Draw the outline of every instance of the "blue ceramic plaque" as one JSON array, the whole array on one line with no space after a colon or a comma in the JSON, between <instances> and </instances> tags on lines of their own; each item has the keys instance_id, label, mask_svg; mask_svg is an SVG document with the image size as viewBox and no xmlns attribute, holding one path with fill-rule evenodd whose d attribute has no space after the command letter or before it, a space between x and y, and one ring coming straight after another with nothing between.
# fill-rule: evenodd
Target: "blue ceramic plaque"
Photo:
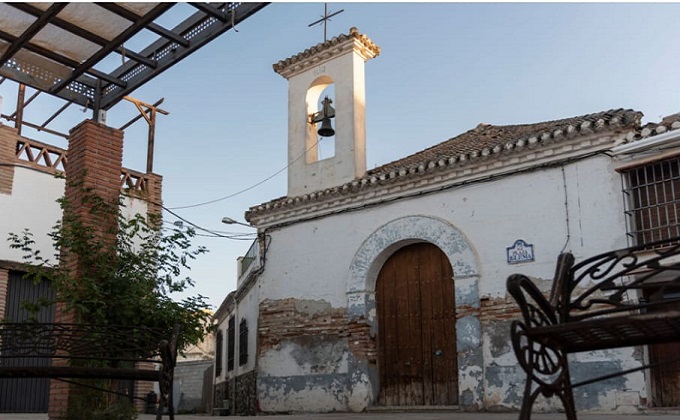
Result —
<instances>
[{"instance_id":1,"label":"blue ceramic plaque","mask_svg":"<svg viewBox=\"0 0 680 420\"><path fill-rule=\"evenodd\" d=\"M506 247L507 253L507 264L516 264L521 263L530 262L534 261L534 250L532 244L527 244L523 239L517 239L511 247Z\"/></svg>"}]
</instances>

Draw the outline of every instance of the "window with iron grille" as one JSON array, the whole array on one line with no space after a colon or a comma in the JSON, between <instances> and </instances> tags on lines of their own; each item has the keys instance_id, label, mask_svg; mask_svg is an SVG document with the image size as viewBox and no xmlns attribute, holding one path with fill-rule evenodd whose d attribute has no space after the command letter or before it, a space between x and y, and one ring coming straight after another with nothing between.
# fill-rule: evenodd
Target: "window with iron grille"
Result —
<instances>
[{"instance_id":1,"label":"window with iron grille","mask_svg":"<svg viewBox=\"0 0 680 420\"><path fill-rule=\"evenodd\" d=\"M217 377L221 375L222 369L222 364L223 362L222 357L222 353L223 337L222 330L217 330L216 341L215 364L215 376Z\"/></svg>"},{"instance_id":2,"label":"window with iron grille","mask_svg":"<svg viewBox=\"0 0 680 420\"><path fill-rule=\"evenodd\" d=\"M623 171L624 189L628 235L633 238L637 245L643 245L656 241L680 236L680 163L680 155L675 157L654 162Z\"/></svg>"},{"instance_id":3,"label":"window with iron grille","mask_svg":"<svg viewBox=\"0 0 680 420\"><path fill-rule=\"evenodd\" d=\"M228 336L227 351L227 371L234 371L235 347L235 320L233 316L229 317L227 335Z\"/></svg>"},{"instance_id":4,"label":"window with iron grille","mask_svg":"<svg viewBox=\"0 0 680 420\"><path fill-rule=\"evenodd\" d=\"M245 365L248 360L248 328L246 319L242 319L239 326L239 366Z\"/></svg>"}]
</instances>

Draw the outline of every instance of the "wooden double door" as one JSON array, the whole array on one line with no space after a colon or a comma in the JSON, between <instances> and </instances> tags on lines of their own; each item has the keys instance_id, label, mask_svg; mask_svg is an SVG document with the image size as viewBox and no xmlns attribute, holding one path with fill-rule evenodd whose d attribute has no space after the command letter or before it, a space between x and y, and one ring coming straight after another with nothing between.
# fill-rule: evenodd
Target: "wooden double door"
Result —
<instances>
[{"instance_id":1,"label":"wooden double door","mask_svg":"<svg viewBox=\"0 0 680 420\"><path fill-rule=\"evenodd\" d=\"M455 323L455 304L452 267L445 254L436 246L426 243L418 243L401 248L386 261L379 274L376 286L376 304L378 316L378 343L380 380L379 405L390 406L456 405L458 401L458 378Z\"/></svg>"}]
</instances>

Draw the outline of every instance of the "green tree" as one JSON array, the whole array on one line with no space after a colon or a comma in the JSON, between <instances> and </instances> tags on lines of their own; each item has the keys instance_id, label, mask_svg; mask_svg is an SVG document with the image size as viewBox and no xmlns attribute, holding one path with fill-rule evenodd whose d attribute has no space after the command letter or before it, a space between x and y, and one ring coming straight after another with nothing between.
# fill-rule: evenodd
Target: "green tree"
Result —
<instances>
[{"instance_id":1,"label":"green tree","mask_svg":"<svg viewBox=\"0 0 680 420\"><path fill-rule=\"evenodd\" d=\"M174 300L171 295L187 291L195 282L189 277L181 277L190 268L189 263L208 249L192 246L191 240L196 234L192 229L163 229L159 215L136 215L126 218L122 199L112 204L102 199L91 189L81 187L81 199L73 203L62 197L59 201L64 216L49 233L55 252L54 257L44 257L36 247L36 240L28 228L18 234L11 233L8 239L11 248L23 251L23 260L29 265L28 274L37 282L49 280L56 293L56 302L27 303L26 307L35 309L42 304L60 304L64 310L73 312L77 322L98 325L125 326L143 326L166 331L169 338L175 324L180 325L179 350L200 342L210 330L210 312L204 296L199 294ZM106 407L107 415L111 419L110 407ZM85 215L77 209L89 209ZM92 228L93 223L99 224L97 229Z\"/></svg>"}]
</instances>

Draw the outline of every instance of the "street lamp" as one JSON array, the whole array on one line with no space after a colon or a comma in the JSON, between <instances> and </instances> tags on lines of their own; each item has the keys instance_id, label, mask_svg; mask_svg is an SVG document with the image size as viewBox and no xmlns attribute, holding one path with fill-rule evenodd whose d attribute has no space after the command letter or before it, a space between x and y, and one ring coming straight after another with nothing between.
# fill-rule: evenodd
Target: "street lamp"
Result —
<instances>
[{"instance_id":1,"label":"street lamp","mask_svg":"<svg viewBox=\"0 0 680 420\"><path fill-rule=\"evenodd\" d=\"M222 219L222 223L227 224L235 224L251 228L256 228L253 226L245 223L239 222L229 217L223 217Z\"/></svg>"}]
</instances>

